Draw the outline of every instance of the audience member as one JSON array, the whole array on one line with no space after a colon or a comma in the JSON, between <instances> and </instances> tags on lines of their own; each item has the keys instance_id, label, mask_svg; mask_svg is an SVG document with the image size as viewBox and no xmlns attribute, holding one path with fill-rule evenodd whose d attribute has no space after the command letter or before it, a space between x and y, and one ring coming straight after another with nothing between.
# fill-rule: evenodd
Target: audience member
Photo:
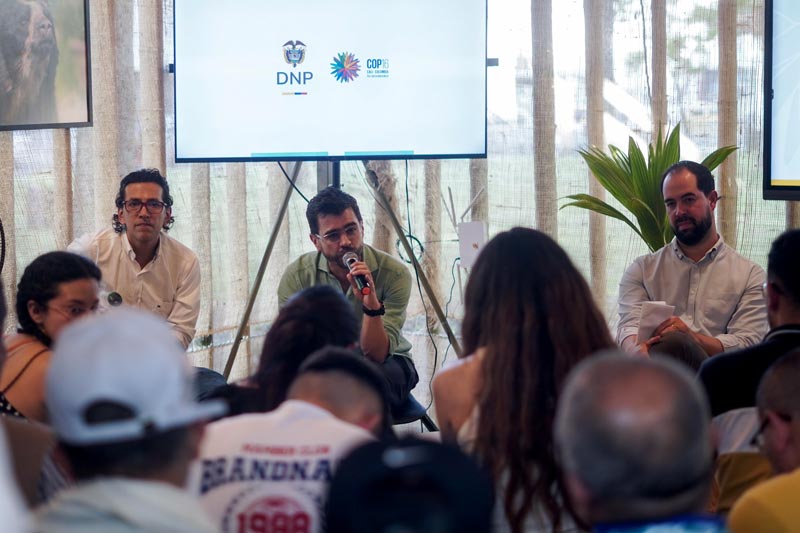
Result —
<instances>
[{"instance_id":1,"label":"audience member","mask_svg":"<svg viewBox=\"0 0 800 533\"><path fill-rule=\"evenodd\" d=\"M38 532L137 531L215 532L197 503L183 488L190 463L196 456L203 430L203 421L221 414L224 406L220 402L195 403L191 396L191 370L171 331L162 320L137 310L128 309L112 311L69 327L57 342L47 377L47 400L51 410L51 419L59 444L78 485L61 493L38 513Z\"/></svg>"},{"instance_id":2,"label":"audience member","mask_svg":"<svg viewBox=\"0 0 800 533\"><path fill-rule=\"evenodd\" d=\"M326 285L321 285L302 290L293 296L281 310L266 335L256 373L241 384L223 387L214 392L212 396L225 399L229 404L229 416L250 412L267 412L276 408L287 398L287 392L301 365L310 354L328 345L350 348L357 346L359 335L359 324L349 303L339 290Z\"/></svg>"},{"instance_id":3,"label":"audience member","mask_svg":"<svg viewBox=\"0 0 800 533\"><path fill-rule=\"evenodd\" d=\"M429 441L410 438L391 443L374 442L363 445L342 460L333 477L326 506L327 533L378 533L401 532L428 533L485 533L491 531L493 496L491 480L472 460L455 447Z\"/></svg>"},{"instance_id":4,"label":"audience member","mask_svg":"<svg viewBox=\"0 0 800 533\"><path fill-rule=\"evenodd\" d=\"M366 357L378 364L387 381L392 409L396 412L403 404L418 381L418 375L410 355L411 345L402 335L411 288L411 277L406 266L391 256L363 243L364 234L363 221L356 199L333 186L320 191L309 203L306 212L311 240L317 251L305 254L289 265L283 275L278 288L279 303L282 307L294 293L302 289L318 285L329 285L345 293L360 323L360 348ZM349 253L356 254L356 261L349 268L343 264L343 257ZM365 279L370 288L362 293L356 278Z\"/></svg>"},{"instance_id":5,"label":"audience member","mask_svg":"<svg viewBox=\"0 0 800 533\"><path fill-rule=\"evenodd\" d=\"M613 343L604 318L594 302L590 289L565 252L549 236L531 229L516 228L493 237L478 256L465 291L462 330L465 358L455 366L439 373L433 390L438 419L444 440L456 440L488 469L497 487L495 531L575 531L577 527L566 499L553 451L552 425L558 394L570 369L595 351L612 347Z\"/></svg>"},{"instance_id":6,"label":"audience member","mask_svg":"<svg viewBox=\"0 0 800 533\"><path fill-rule=\"evenodd\" d=\"M174 221L172 214L173 201L167 180L157 169L142 169L130 173L121 180L115 203L117 210L112 217L112 227L77 239L67 249L85 256L95 261L102 271L104 283L107 292L103 306L129 305L158 314L168 322L175 336L184 348L188 347L194 336L200 308L200 268L198 258L194 252L167 234Z\"/></svg>"},{"instance_id":7,"label":"audience member","mask_svg":"<svg viewBox=\"0 0 800 533\"><path fill-rule=\"evenodd\" d=\"M0 416L0 516L3 522L3 530L12 533L21 533L28 530L28 516L18 488L14 482L5 435L5 420ZM2 285L0 283L0 331L3 331L7 310ZM6 356L5 346L0 342L0 368L1 370Z\"/></svg>"},{"instance_id":8,"label":"audience member","mask_svg":"<svg viewBox=\"0 0 800 533\"><path fill-rule=\"evenodd\" d=\"M349 350L331 347L321 350L307 360L292 383L286 401L269 413L246 414L222 420L209 425L199 458L191 472L189 489L199 496L202 503L221 531L278 531L283 523L287 531L321 531L321 510L327 488L338 460L356 445L369 440L380 430L387 407L384 380L372 364Z\"/></svg>"},{"instance_id":9,"label":"audience member","mask_svg":"<svg viewBox=\"0 0 800 533\"><path fill-rule=\"evenodd\" d=\"M670 354L695 368L706 358L724 351L750 346L760 341L767 330L761 287L764 281L763 269L740 255L723 241L716 229L714 211L719 198L714 188L714 177L706 167L691 161L681 161L670 167L662 177L662 191L670 225L676 237L670 243L655 253L637 258L624 274L619 287L619 321L617 339L625 351L647 353L651 350ZM643 302L660 301L675 306L674 315L658 325L648 340L637 345L637 335Z\"/></svg>"},{"instance_id":10,"label":"audience member","mask_svg":"<svg viewBox=\"0 0 800 533\"><path fill-rule=\"evenodd\" d=\"M800 490L800 412L800 391L797 386L800 381L800 350L795 350L775 362L764 375L757 393L757 402L760 425L753 439L768 458L777 476L754 486L742 495L732 508L728 523L731 533L769 532L774 533L788 533L800 530L800 508L797 504L795 491Z\"/></svg>"},{"instance_id":11,"label":"audience member","mask_svg":"<svg viewBox=\"0 0 800 533\"><path fill-rule=\"evenodd\" d=\"M6 364L0 376L0 413L46 423L48 416L44 400L45 390L45 377L51 358L51 346L65 326L74 320L97 310L99 285L101 274L97 266L88 259L71 253L58 251L44 254L38 257L27 266L18 284L16 310L19 323L18 333L5 340L8 353Z\"/></svg>"},{"instance_id":12,"label":"audience member","mask_svg":"<svg viewBox=\"0 0 800 533\"><path fill-rule=\"evenodd\" d=\"M687 533L701 531L705 533L724 532L724 526L717 518L700 515L709 499L713 468L713 460L707 403L701 389L687 369L672 360L631 358L618 352L592 358L575 368L564 388L556 414L555 434L565 479L574 507L581 517L599 532L654 532Z\"/></svg>"},{"instance_id":13,"label":"audience member","mask_svg":"<svg viewBox=\"0 0 800 533\"><path fill-rule=\"evenodd\" d=\"M758 428L758 417L755 406L756 392L759 382L769 366L786 353L800 347L800 243L800 230L790 230L779 236L772 244L768 257L767 282L764 287L767 314L771 329L762 343L742 350L710 359L700 369L699 377L706 389L719 439L716 477L720 491L717 511L727 512L739 496L753 485L770 477L772 472L767 460L751 443L751 438Z\"/></svg>"}]
</instances>

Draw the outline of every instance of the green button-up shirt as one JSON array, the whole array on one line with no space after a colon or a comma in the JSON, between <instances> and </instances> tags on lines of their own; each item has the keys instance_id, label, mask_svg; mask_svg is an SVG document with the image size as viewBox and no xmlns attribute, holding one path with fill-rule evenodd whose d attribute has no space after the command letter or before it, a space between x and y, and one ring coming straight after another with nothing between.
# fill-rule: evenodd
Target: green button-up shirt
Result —
<instances>
[{"instance_id":1,"label":"green button-up shirt","mask_svg":"<svg viewBox=\"0 0 800 533\"><path fill-rule=\"evenodd\" d=\"M389 342L389 354L410 356L411 346L410 342L402 336L401 331L405 321L412 283L411 277L405 265L391 256L364 244L362 257L372 273L377 298L384 303L386 312L382 319ZM320 284L327 284L341 290L341 282L329 271L327 259L319 252L311 252L303 255L289 265L283 275L278 287L279 306L283 307L290 297L298 291ZM363 316L362 305L353 293L352 287L348 287L345 297L351 302L355 313L360 321Z\"/></svg>"}]
</instances>

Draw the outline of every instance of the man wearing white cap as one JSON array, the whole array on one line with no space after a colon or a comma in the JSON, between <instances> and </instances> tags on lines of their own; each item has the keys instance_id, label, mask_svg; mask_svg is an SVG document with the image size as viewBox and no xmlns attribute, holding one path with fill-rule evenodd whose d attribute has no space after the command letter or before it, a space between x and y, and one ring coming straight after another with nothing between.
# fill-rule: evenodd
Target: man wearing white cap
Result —
<instances>
[{"instance_id":1,"label":"man wearing white cap","mask_svg":"<svg viewBox=\"0 0 800 533\"><path fill-rule=\"evenodd\" d=\"M59 446L78 482L77 486L60 494L38 514L37 531L48 532L102 531L107 532L214 532L198 503L183 490L189 464L197 453L205 421L223 413L224 407L218 403L197 404L192 399L192 371L168 326L158 318L132 308L111 312L75 323L62 333L55 347L47 378L46 399Z\"/></svg>"}]
</instances>

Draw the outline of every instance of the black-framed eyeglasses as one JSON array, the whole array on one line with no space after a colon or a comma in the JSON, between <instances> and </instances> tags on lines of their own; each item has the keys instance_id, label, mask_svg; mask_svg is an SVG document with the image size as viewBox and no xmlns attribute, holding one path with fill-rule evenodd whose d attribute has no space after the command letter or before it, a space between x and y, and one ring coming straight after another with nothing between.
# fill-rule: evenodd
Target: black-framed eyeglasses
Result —
<instances>
[{"instance_id":1,"label":"black-framed eyeglasses","mask_svg":"<svg viewBox=\"0 0 800 533\"><path fill-rule=\"evenodd\" d=\"M152 200L142 201L137 199L133 199L122 202L127 212L138 213L144 205L148 213L155 214L161 213L166 205L165 203L157 200Z\"/></svg>"},{"instance_id":2,"label":"black-framed eyeglasses","mask_svg":"<svg viewBox=\"0 0 800 533\"><path fill-rule=\"evenodd\" d=\"M352 223L341 230L334 230L329 232L324 235L314 234L319 238L323 239L332 244L336 244L340 242L342 234L346 235L348 239L354 239L360 230L360 226L356 223Z\"/></svg>"}]
</instances>

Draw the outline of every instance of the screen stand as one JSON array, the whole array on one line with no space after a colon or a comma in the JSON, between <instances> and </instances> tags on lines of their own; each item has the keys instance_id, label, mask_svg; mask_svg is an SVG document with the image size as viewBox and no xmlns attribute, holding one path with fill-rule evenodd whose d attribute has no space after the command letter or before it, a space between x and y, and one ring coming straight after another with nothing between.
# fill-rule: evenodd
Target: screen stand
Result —
<instances>
[{"instance_id":1,"label":"screen stand","mask_svg":"<svg viewBox=\"0 0 800 533\"><path fill-rule=\"evenodd\" d=\"M330 160L328 161L321 161L317 162L317 188L318 192L327 187L331 186L341 189L341 160Z\"/></svg>"},{"instance_id":2,"label":"screen stand","mask_svg":"<svg viewBox=\"0 0 800 533\"><path fill-rule=\"evenodd\" d=\"M461 349L460 344L455 336L426 276L414 253L411 245L406 237L405 232L380 187L377 176L367 165L367 161L363 161L368 182L372 187L379 203L388 215L391 222L408 256L411 260L420 282L436 315L446 334L450 343L457 355L461 355ZM288 187L276 220L260 265L237 333L223 372L225 379L229 378L237 353L249 321L250 315L283 220L301 167L302 162L296 162L293 168L291 176L291 183ZM335 160L326 163L318 162L318 187L319 191L328 186L341 187L340 174L340 167L341 161ZM321 172L319 167L329 167Z\"/></svg>"}]
</instances>

